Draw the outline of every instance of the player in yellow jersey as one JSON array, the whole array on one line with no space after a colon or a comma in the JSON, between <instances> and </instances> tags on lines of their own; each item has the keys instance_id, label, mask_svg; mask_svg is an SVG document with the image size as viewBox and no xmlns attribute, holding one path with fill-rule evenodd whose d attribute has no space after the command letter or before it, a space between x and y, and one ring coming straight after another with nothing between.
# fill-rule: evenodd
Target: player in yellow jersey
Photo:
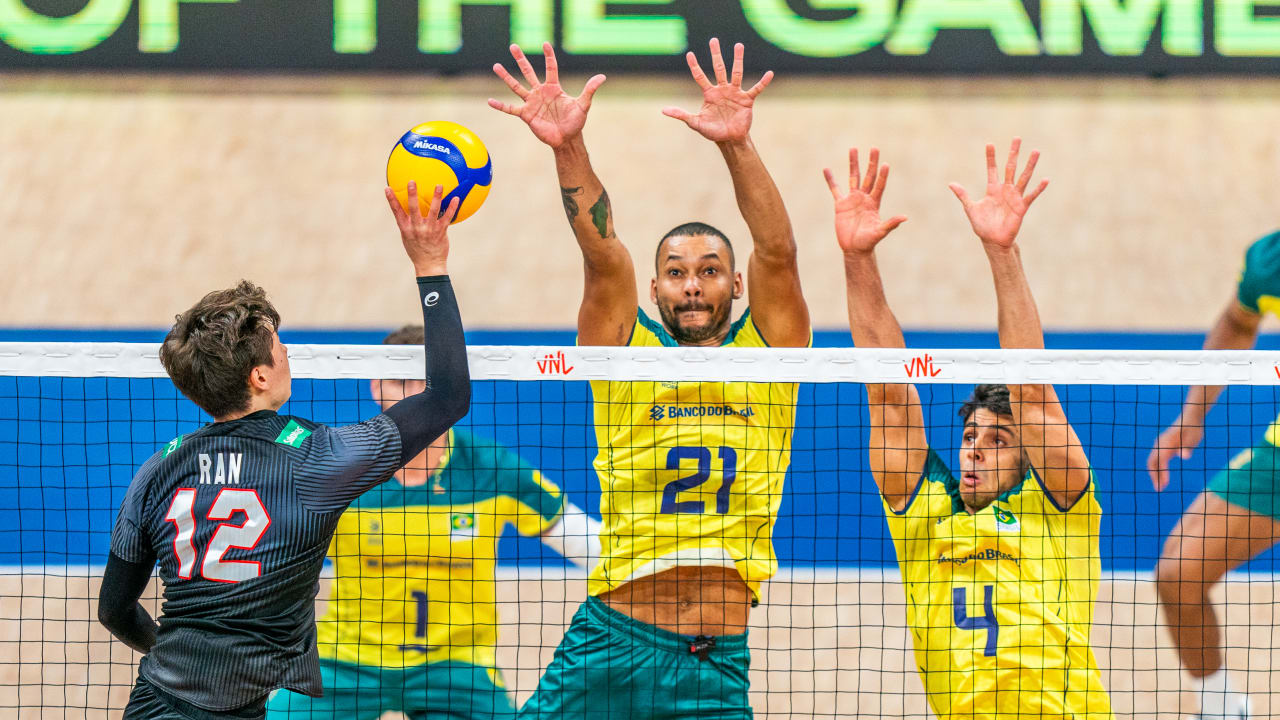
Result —
<instances>
[{"instance_id":1,"label":"player in yellow jersey","mask_svg":"<svg viewBox=\"0 0 1280 720\"><path fill-rule=\"evenodd\" d=\"M598 453L595 465L602 489L602 557L589 579L589 593L534 694L520 714L530 718L604 718L749 717L745 625L760 584L776 571L771 535L789 461L797 388L791 383L592 382ZM773 78L770 72L748 90L742 84L742 46L737 44L731 72L715 39L710 42L715 82L706 77L692 52L686 58L703 95L703 107L696 115L673 107L663 110L719 146L755 247L747 264L751 306L736 322L731 319L732 304L745 290L730 242L722 232L702 223L681 224L658 241L650 297L660 312L656 322L640 311L632 259L614 231L610 200L588 159L582 132L593 95L605 77L592 76L579 98L570 97L560 88L554 52L544 45L546 76L542 82L517 46L510 48L528 88L497 65L494 70L523 101L516 106L491 100L490 105L524 120L537 138L552 148L566 211L584 259L585 285L578 318L579 343L587 345L807 346L810 341L809 315L801 291L792 229L783 202L749 136L754 100Z\"/></svg>"},{"instance_id":2,"label":"player in yellow jersey","mask_svg":"<svg viewBox=\"0 0 1280 720\"><path fill-rule=\"evenodd\" d=\"M1274 546L1280 538L1280 420L1275 421L1255 445L1237 454L1227 467L1214 475L1169 536L1156 570L1157 587L1171 634L1183 665L1196 682L1200 720L1247 720L1250 702L1242 689L1231 684L1223 661L1221 628L1208 593L1224 575ZM1227 302L1205 341L1205 349L1253 349L1265 314L1280 315L1280 232L1273 232L1252 243L1246 253L1234 296ZM1169 465L1174 456L1186 461L1203 440L1205 420L1223 388L1199 386L1190 388L1179 417L1159 437L1149 455L1148 468L1157 491L1165 489L1170 479Z\"/></svg>"},{"instance_id":3,"label":"player in yellow jersey","mask_svg":"<svg viewBox=\"0 0 1280 720\"><path fill-rule=\"evenodd\" d=\"M960 411L963 422L958 478L928 443L919 396L913 384L867 385L870 414L870 467L880 491L906 591L907 613L918 665L932 709L941 720L1110 720L1113 714L1089 642L1100 571L1099 526L1101 514L1089 461L1051 385L979 385ZM960 185L952 185L988 257L997 292L999 338L1003 348L1043 348L1043 335L1036 307L1022 268L1016 239L1025 212L1047 183L1026 192L1039 154L1033 153L1023 173L1015 179L1020 142L1015 140L1001 182L993 146L987 146L987 196L973 202ZM889 172L872 149L868 173L860 178L856 151L851 151L848 193L825 171L836 203L835 228L845 263L850 326L857 347L905 347L902 332L887 303L874 254L875 246L906 218L880 219L879 206Z\"/></svg>"},{"instance_id":4,"label":"player in yellow jersey","mask_svg":"<svg viewBox=\"0 0 1280 720\"><path fill-rule=\"evenodd\" d=\"M341 517L329 553L334 565L335 582L326 613L316 624L324 694L320 699L282 691L269 702L269 720L375 720L388 711L401 711L411 719L498 720L516 713L496 661L498 625L495 569L498 540L508 524L525 536L540 536L545 544L584 568L599 554L598 523L566 500L560 489L511 450L456 426L437 440L386 483L359 497ZM376 380L372 382L373 397L384 409L422 389L423 381ZM386 337L386 344L422 344L423 326L406 326Z\"/></svg>"}]
</instances>

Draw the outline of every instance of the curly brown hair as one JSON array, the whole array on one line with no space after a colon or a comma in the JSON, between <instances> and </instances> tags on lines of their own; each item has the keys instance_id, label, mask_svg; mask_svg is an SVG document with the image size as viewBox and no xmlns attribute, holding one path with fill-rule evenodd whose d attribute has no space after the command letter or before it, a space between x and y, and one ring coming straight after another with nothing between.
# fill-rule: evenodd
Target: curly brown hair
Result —
<instances>
[{"instance_id":1,"label":"curly brown hair","mask_svg":"<svg viewBox=\"0 0 1280 720\"><path fill-rule=\"evenodd\" d=\"M275 333L281 318L263 289L243 279L236 287L209 293L187 311L177 316L160 350L161 363L177 388L193 402L215 418L246 410L251 398L248 377L253 368L261 365L274 366L272 354Z\"/></svg>"}]
</instances>

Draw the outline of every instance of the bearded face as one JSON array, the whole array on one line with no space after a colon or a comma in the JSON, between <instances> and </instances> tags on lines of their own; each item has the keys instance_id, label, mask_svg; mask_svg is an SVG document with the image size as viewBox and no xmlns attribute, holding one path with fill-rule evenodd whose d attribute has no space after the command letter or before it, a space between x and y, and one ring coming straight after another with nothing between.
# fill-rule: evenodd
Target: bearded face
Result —
<instances>
[{"instance_id":1,"label":"bearded face","mask_svg":"<svg viewBox=\"0 0 1280 720\"><path fill-rule=\"evenodd\" d=\"M657 304L663 325L680 345L718 345L728 333L733 300L742 296L742 277L734 271L732 253L722 239L708 235L669 237L658 251L657 274L651 288L651 299Z\"/></svg>"}]
</instances>

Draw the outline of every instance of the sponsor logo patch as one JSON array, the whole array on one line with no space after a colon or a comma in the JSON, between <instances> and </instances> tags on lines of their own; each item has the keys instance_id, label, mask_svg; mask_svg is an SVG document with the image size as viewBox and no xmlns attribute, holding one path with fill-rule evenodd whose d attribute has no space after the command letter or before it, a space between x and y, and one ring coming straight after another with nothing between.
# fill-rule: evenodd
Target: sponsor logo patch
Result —
<instances>
[{"instance_id":1,"label":"sponsor logo patch","mask_svg":"<svg viewBox=\"0 0 1280 720\"><path fill-rule=\"evenodd\" d=\"M304 441L312 434L312 431L308 430L293 420L290 420L277 437L274 442L296 448L299 448Z\"/></svg>"}]
</instances>

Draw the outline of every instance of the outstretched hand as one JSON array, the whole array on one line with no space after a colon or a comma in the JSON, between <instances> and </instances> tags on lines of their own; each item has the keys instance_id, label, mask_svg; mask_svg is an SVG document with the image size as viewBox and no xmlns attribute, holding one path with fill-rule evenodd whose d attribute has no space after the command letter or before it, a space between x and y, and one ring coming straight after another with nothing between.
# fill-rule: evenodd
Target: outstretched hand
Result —
<instances>
[{"instance_id":1,"label":"outstretched hand","mask_svg":"<svg viewBox=\"0 0 1280 720\"><path fill-rule=\"evenodd\" d=\"M581 94L575 98L567 94L559 83L557 60L551 45L544 42L545 81L540 82L531 64L518 45L511 44L510 51L529 87L525 87L500 64L495 64L492 69L523 102L516 104L504 103L492 98L487 101L491 107L522 119L538 139L554 149L575 138L582 132L594 93L607 79L601 74L595 75L588 80Z\"/></svg>"},{"instance_id":2,"label":"outstretched hand","mask_svg":"<svg viewBox=\"0 0 1280 720\"><path fill-rule=\"evenodd\" d=\"M436 185L426 215L422 215L416 182L410 181L407 188L408 209L403 208L391 187L385 188L385 194L399 229L405 250L414 265L417 275L421 277L447 274L447 261L449 246L447 231L460 206L460 198L453 197L446 208L441 212L443 189L442 185Z\"/></svg>"},{"instance_id":3,"label":"outstretched hand","mask_svg":"<svg viewBox=\"0 0 1280 720\"><path fill-rule=\"evenodd\" d=\"M1165 430L1158 438L1148 456L1147 466L1155 491L1163 491L1170 481L1170 464L1174 456L1184 461L1188 460L1203 438L1203 425L1185 424L1179 421Z\"/></svg>"},{"instance_id":4,"label":"outstretched hand","mask_svg":"<svg viewBox=\"0 0 1280 720\"><path fill-rule=\"evenodd\" d=\"M972 201L963 187L957 183L951 183L949 187L961 202L974 231L984 243L1007 249L1014 244L1024 217L1030 206L1047 187L1049 181L1043 180L1031 193L1025 193L1039 158L1039 151L1033 151L1021 176L1015 179L1021 143L1021 138L1014 138L1006 165L1004 181L1000 183L996 166L995 145L987 144L986 151L988 183L985 196L977 202Z\"/></svg>"},{"instance_id":5,"label":"outstretched hand","mask_svg":"<svg viewBox=\"0 0 1280 720\"><path fill-rule=\"evenodd\" d=\"M835 227L838 244L844 253L857 252L869 252L894 229L907 220L906 216L895 216L886 221L881 221L880 206L889 173L889 165L879 165L879 149L871 148L868 170L864 178L860 176L857 148L851 148L849 154L849 190L847 194L843 194L830 168L823 171L835 203Z\"/></svg>"},{"instance_id":6,"label":"outstretched hand","mask_svg":"<svg viewBox=\"0 0 1280 720\"><path fill-rule=\"evenodd\" d=\"M731 75L727 74L718 39L712 38L709 43L716 84L712 84L700 66L694 53L688 51L686 58L693 78L703 92L703 104L697 115L676 107L667 107L662 110L664 115L683 121L692 129L713 142L735 142L747 139L752 119L752 109L755 99L768 85L775 75L768 70L757 83L745 91L742 87L744 46L740 43L734 45L734 60Z\"/></svg>"}]
</instances>

